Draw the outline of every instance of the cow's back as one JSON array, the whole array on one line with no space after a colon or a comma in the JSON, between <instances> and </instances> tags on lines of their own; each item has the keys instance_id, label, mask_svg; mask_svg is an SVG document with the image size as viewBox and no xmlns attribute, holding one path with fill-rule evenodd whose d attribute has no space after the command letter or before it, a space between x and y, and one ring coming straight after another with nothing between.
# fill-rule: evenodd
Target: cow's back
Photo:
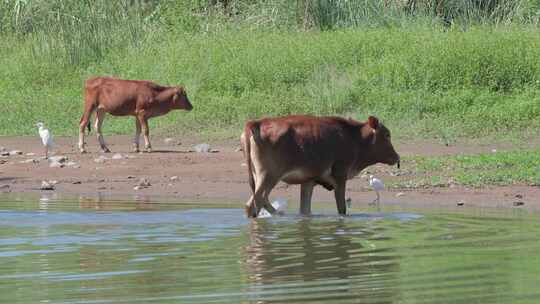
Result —
<instances>
[{"instance_id":1,"label":"cow's back","mask_svg":"<svg viewBox=\"0 0 540 304\"><path fill-rule=\"evenodd\" d=\"M357 142L356 134L360 134L360 125L338 117L288 116L287 117L263 119L251 122L251 130L253 134L253 140L255 144L256 156L261 165L268 168L273 167L278 176L290 172L303 176L309 176L314 177L324 175L335 163L340 162L346 167L356 160L354 158ZM299 178L298 183L303 179Z\"/></svg>"}]
</instances>

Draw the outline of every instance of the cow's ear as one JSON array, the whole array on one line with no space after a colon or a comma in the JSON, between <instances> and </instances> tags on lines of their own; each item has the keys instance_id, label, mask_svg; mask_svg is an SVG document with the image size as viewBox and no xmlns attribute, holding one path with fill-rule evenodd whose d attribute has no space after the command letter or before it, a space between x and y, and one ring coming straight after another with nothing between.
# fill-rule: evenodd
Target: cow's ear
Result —
<instances>
[{"instance_id":1,"label":"cow's ear","mask_svg":"<svg viewBox=\"0 0 540 304\"><path fill-rule=\"evenodd\" d=\"M376 117L372 116L369 116L368 120L368 124L371 128L375 130L378 129L379 125L379 121Z\"/></svg>"}]
</instances>

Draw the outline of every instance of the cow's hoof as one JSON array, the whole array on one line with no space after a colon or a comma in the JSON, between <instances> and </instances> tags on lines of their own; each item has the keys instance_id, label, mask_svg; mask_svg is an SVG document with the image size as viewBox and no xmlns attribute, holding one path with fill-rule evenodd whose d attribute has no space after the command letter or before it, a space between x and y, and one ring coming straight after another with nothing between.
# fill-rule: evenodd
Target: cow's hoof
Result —
<instances>
[{"instance_id":1,"label":"cow's hoof","mask_svg":"<svg viewBox=\"0 0 540 304\"><path fill-rule=\"evenodd\" d=\"M110 153L111 151L106 147L104 148L102 148L102 152L105 153Z\"/></svg>"},{"instance_id":2,"label":"cow's hoof","mask_svg":"<svg viewBox=\"0 0 540 304\"><path fill-rule=\"evenodd\" d=\"M80 153L82 154L86 154L87 152L87 150L83 148L84 149L80 149Z\"/></svg>"},{"instance_id":3,"label":"cow's hoof","mask_svg":"<svg viewBox=\"0 0 540 304\"><path fill-rule=\"evenodd\" d=\"M249 218L256 218L257 216L256 208L255 208L252 206L246 206L245 209L246 216Z\"/></svg>"},{"instance_id":4,"label":"cow's hoof","mask_svg":"<svg viewBox=\"0 0 540 304\"><path fill-rule=\"evenodd\" d=\"M148 153L151 153L152 152L152 148L150 147L149 147L144 150Z\"/></svg>"},{"instance_id":5,"label":"cow's hoof","mask_svg":"<svg viewBox=\"0 0 540 304\"><path fill-rule=\"evenodd\" d=\"M133 148L132 152L133 151L135 153L139 153L140 152L139 148Z\"/></svg>"}]
</instances>

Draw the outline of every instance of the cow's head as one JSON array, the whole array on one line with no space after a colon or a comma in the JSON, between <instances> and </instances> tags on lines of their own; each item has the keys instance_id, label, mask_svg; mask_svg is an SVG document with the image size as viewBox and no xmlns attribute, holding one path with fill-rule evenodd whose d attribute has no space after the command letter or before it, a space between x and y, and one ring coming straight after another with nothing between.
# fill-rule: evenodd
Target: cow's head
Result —
<instances>
[{"instance_id":1,"label":"cow's head","mask_svg":"<svg viewBox=\"0 0 540 304\"><path fill-rule=\"evenodd\" d=\"M193 109L193 107L189 100L186 92L184 88L185 87L180 86L175 88L175 92L172 98L173 106L173 108L178 109L183 109L189 111Z\"/></svg>"},{"instance_id":2,"label":"cow's head","mask_svg":"<svg viewBox=\"0 0 540 304\"><path fill-rule=\"evenodd\" d=\"M400 157L395 150L391 142L391 135L389 130L374 116L370 116L364 128L364 133L367 133L369 139L370 151L371 151L370 155L374 158L372 161L386 164L393 165L397 164L398 168L400 167Z\"/></svg>"}]
</instances>

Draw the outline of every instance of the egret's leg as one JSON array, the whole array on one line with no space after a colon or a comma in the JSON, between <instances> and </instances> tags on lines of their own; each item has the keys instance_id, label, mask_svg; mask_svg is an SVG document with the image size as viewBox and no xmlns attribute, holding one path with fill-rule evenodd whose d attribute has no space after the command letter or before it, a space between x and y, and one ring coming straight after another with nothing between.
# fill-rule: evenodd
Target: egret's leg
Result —
<instances>
[{"instance_id":1,"label":"egret's leg","mask_svg":"<svg viewBox=\"0 0 540 304\"><path fill-rule=\"evenodd\" d=\"M377 196L377 200L376 198L377 203L376 205L379 212L380 210L380 196L379 191L376 192Z\"/></svg>"},{"instance_id":2,"label":"egret's leg","mask_svg":"<svg viewBox=\"0 0 540 304\"><path fill-rule=\"evenodd\" d=\"M368 205L372 206L376 204L378 199L378 191L375 190L377 196L373 201L368 204Z\"/></svg>"},{"instance_id":3,"label":"egret's leg","mask_svg":"<svg viewBox=\"0 0 540 304\"><path fill-rule=\"evenodd\" d=\"M45 159L48 159L48 146L46 145L44 145L44 149Z\"/></svg>"}]
</instances>

